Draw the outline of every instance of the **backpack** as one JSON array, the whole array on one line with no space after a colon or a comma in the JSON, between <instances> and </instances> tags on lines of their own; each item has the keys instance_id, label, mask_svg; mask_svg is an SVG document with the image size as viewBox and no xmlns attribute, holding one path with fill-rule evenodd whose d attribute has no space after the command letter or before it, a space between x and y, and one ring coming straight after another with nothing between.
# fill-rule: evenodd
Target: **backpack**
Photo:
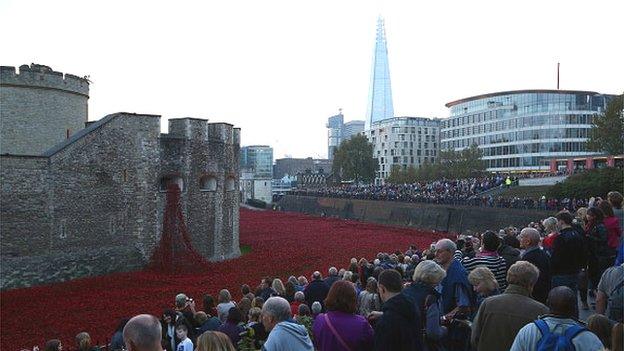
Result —
<instances>
[{"instance_id":1,"label":"backpack","mask_svg":"<svg viewBox=\"0 0 624 351\"><path fill-rule=\"evenodd\" d=\"M586 328L578 325L574 325L567 328L563 334L555 334L551 332L547 324L544 320L539 319L534 322L538 328L542 335L542 336L537 345L537 351L572 351L576 350L571 340L576 337L580 333L587 330Z\"/></svg>"},{"instance_id":2,"label":"backpack","mask_svg":"<svg viewBox=\"0 0 624 351\"><path fill-rule=\"evenodd\" d=\"M608 305L608 317L612 320L619 322L623 322L624 306L624 279L613 290L609 296Z\"/></svg>"}]
</instances>

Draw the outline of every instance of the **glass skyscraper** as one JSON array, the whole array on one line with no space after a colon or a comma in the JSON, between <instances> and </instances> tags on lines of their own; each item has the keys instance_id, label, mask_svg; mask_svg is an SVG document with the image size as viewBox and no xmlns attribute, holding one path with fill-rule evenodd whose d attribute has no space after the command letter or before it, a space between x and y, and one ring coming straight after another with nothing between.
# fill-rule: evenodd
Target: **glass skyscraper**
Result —
<instances>
[{"instance_id":1,"label":"glass skyscraper","mask_svg":"<svg viewBox=\"0 0 624 351\"><path fill-rule=\"evenodd\" d=\"M374 122L394 117L389 66L388 59L387 45L385 32L384 21L380 16L377 22L376 39L372 65L372 70L370 80L369 95L365 125L366 130L369 130Z\"/></svg>"},{"instance_id":2,"label":"glass skyscraper","mask_svg":"<svg viewBox=\"0 0 624 351\"><path fill-rule=\"evenodd\" d=\"M587 150L586 145L589 131L592 127L592 120L604 112L608 103L614 96L588 91L544 90L520 90L485 94L455 101L445 104L450 110L450 117L443 122L441 133L442 150L451 149L458 151L475 144L483 151L484 159L487 163L487 169L491 171L512 171L549 170L549 160L555 159L597 155Z\"/></svg>"},{"instance_id":3,"label":"glass skyscraper","mask_svg":"<svg viewBox=\"0 0 624 351\"><path fill-rule=\"evenodd\" d=\"M240 159L241 169L253 170L254 176L258 178L272 178L273 166L273 151L270 146L262 145L254 145L252 146L247 146L241 147Z\"/></svg>"}]
</instances>

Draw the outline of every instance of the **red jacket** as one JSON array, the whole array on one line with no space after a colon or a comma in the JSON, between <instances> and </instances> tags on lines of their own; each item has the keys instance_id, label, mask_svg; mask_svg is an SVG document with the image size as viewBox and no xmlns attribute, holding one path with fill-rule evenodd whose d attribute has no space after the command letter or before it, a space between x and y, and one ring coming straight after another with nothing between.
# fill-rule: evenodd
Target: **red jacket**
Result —
<instances>
[{"instance_id":1,"label":"red jacket","mask_svg":"<svg viewBox=\"0 0 624 351\"><path fill-rule=\"evenodd\" d=\"M619 224L619 219L613 215L612 217L608 217L604 218L603 223L607 230L607 242L609 247L615 249L619 246L620 234L621 234Z\"/></svg>"},{"instance_id":2,"label":"red jacket","mask_svg":"<svg viewBox=\"0 0 624 351\"><path fill-rule=\"evenodd\" d=\"M299 311L299 307L301 304L301 302L297 301L293 301L290 305L291 307L291 311L293 316L298 315Z\"/></svg>"}]
</instances>

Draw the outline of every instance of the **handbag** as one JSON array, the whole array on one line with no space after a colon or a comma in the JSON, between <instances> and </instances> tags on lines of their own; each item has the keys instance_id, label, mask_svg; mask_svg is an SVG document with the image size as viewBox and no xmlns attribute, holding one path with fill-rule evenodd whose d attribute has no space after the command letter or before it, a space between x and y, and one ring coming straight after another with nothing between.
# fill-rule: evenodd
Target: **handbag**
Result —
<instances>
[{"instance_id":1,"label":"handbag","mask_svg":"<svg viewBox=\"0 0 624 351\"><path fill-rule=\"evenodd\" d=\"M338 333L332 324L327 314L324 314L324 318L333 335L335 336L343 348L347 350L347 351L351 351L351 349L346 343L344 340Z\"/></svg>"}]
</instances>

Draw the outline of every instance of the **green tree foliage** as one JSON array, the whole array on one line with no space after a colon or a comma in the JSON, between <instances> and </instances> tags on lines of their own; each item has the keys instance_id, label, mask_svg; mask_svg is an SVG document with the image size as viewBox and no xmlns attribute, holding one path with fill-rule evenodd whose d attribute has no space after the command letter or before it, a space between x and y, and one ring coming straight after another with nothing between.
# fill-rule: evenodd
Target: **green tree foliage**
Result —
<instances>
[{"instance_id":1,"label":"green tree foliage","mask_svg":"<svg viewBox=\"0 0 624 351\"><path fill-rule=\"evenodd\" d=\"M547 197L565 198L563 197L574 198L588 198L598 196L605 198L608 192L616 190L621 192L624 187L624 175L621 169L611 168L606 168L602 169L595 169L570 176L564 181L553 186L547 193Z\"/></svg>"},{"instance_id":2,"label":"green tree foliage","mask_svg":"<svg viewBox=\"0 0 624 351\"><path fill-rule=\"evenodd\" d=\"M603 152L610 155L618 155L624 153L624 94L616 97L609 103L604 114L593 118L593 125L590 131L587 146L588 150L592 151Z\"/></svg>"},{"instance_id":3,"label":"green tree foliage","mask_svg":"<svg viewBox=\"0 0 624 351\"><path fill-rule=\"evenodd\" d=\"M339 175L342 180L352 180L356 182L370 182L374 179L377 168L377 161L373 156L373 145L369 143L366 137L361 135L356 135L350 139L342 142L335 153L332 168L334 174Z\"/></svg>"},{"instance_id":4,"label":"green tree foliage","mask_svg":"<svg viewBox=\"0 0 624 351\"><path fill-rule=\"evenodd\" d=\"M411 183L419 181L429 181L442 178L466 178L480 175L485 172L485 163L482 159L482 151L473 143L470 147L458 152L451 150L444 150L440 152L438 163L432 164L425 162L418 169L411 167L405 170L400 167L395 166L392 170L387 182L394 184Z\"/></svg>"}]
</instances>

